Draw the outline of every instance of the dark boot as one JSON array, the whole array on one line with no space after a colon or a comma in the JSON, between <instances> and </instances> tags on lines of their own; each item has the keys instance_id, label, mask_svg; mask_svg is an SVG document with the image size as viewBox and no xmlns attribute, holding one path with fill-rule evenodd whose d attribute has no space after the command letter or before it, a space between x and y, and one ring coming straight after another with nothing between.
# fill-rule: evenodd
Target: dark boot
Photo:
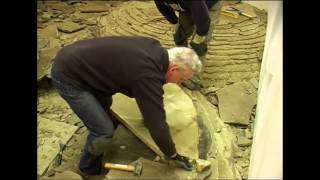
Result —
<instances>
[{"instance_id":1,"label":"dark boot","mask_svg":"<svg viewBox=\"0 0 320 180\"><path fill-rule=\"evenodd\" d=\"M97 137L90 136L90 134L89 134L86 145L85 146L84 151L80 160L80 162L79 167L81 171L86 173L89 174L93 174L97 175L102 173L103 168L102 161L103 156L107 146L111 141L113 139L109 138Z\"/></svg>"},{"instance_id":2,"label":"dark boot","mask_svg":"<svg viewBox=\"0 0 320 180\"><path fill-rule=\"evenodd\" d=\"M79 174L84 180L103 180L105 178L106 174L107 173L93 174L88 174L84 172L79 169L77 169L75 173Z\"/></svg>"}]
</instances>

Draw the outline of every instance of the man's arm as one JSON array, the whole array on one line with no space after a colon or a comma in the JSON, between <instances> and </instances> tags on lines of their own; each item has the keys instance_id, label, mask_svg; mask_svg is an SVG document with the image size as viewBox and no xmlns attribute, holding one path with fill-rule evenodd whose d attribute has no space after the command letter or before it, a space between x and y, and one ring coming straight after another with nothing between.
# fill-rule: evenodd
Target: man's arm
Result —
<instances>
[{"instance_id":1,"label":"man's arm","mask_svg":"<svg viewBox=\"0 0 320 180\"><path fill-rule=\"evenodd\" d=\"M157 80L156 78L147 78L139 78L135 84L133 90L134 95L137 103L144 119L144 122L151 135L151 136L160 149L166 156L170 157L176 154L176 149L170 133L169 127L166 120L165 112L163 102L163 93L164 93L162 85L161 80Z\"/></svg>"},{"instance_id":2,"label":"man's arm","mask_svg":"<svg viewBox=\"0 0 320 180\"><path fill-rule=\"evenodd\" d=\"M178 22L178 18L175 13L175 12L171 7L164 4L163 0L155 0L155 3L158 9L163 16L172 24L177 24Z\"/></svg>"}]
</instances>

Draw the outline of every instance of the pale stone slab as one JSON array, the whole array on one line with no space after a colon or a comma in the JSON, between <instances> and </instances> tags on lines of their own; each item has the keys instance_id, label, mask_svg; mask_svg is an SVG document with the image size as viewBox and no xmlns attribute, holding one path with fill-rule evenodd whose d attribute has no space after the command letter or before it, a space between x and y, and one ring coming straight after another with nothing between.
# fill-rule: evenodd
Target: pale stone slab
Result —
<instances>
[{"instance_id":1,"label":"pale stone slab","mask_svg":"<svg viewBox=\"0 0 320 180\"><path fill-rule=\"evenodd\" d=\"M72 33L83 29L87 26L84 25L81 25L77 23L71 22L62 22L64 23L60 23L58 26L58 29L63 32L68 33Z\"/></svg>"},{"instance_id":2,"label":"pale stone slab","mask_svg":"<svg viewBox=\"0 0 320 180\"><path fill-rule=\"evenodd\" d=\"M217 93L219 101L219 113L224 122L228 123L245 125L249 125L249 121L251 113L253 107L256 103L257 92L256 91L249 83L245 82L240 82L225 87L217 91Z\"/></svg>"},{"instance_id":3,"label":"pale stone slab","mask_svg":"<svg viewBox=\"0 0 320 180\"><path fill-rule=\"evenodd\" d=\"M78 128L77 126L73 126L62 122L59 122L51 120L45 118L41 118L38 125L37 132L38 137L37 158L37 174L41 176L45 172L47 168L50 164L53 161L60 151L60 144L66 144Z\"/></svg>"},{"instance_id":4,"label":"pale stone slab","mask_svg":"<svg viewBox=\"0 0 320 180\"><path fill-rule=\"evenodd\" d=\"M41 38L45 39L45 38L47 39L51 37L52 38L56 38L58 37L58 33L57 26L56 24L49 24L48 26L43 29L38 29L38 37Z\"/></svg>"},{"instance_id":5,"label":"pale stone slab","mask_svg":"<svg viewBox=\"0 0 320 180\"><path fill-rule=\"evenodd\" d=\"M199 136L199 129L197 125L196 119L196 111L193 105L192 101L181 89L178 85L172 84L165 84L164 87L164 106L166 112L167 122L170 128L171 133L176 146L177 151L182 155L188 156L193 159L197 159L199 156L198 148ZM144 142L147 146L151 148L154 152L163 157L164 155L155 143L151 137L148 130L144 125L142 116L138 107L136 103L135 99L125 96L121 94L117 94L113 96L113 104L111 108L120 119L125 126L129 129Z\"/></svg>"}]
</instances>

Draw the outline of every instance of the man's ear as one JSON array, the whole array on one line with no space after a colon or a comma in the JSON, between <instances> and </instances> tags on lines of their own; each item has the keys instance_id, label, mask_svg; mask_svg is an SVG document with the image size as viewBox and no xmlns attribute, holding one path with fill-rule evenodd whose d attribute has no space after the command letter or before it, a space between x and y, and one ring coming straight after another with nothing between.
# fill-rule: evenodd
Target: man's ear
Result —
<instances>
[{"instance_id":1,"label":"man's ear","mask_svg":"<svg viewBox=\"0 0 320 180\"><path fill-rule=\"evenodd\" d=\"M169 71L172 72L180 68L179 67L179 66L175 64L170 64L169 67Z\"/></svg>"}]
</instances>

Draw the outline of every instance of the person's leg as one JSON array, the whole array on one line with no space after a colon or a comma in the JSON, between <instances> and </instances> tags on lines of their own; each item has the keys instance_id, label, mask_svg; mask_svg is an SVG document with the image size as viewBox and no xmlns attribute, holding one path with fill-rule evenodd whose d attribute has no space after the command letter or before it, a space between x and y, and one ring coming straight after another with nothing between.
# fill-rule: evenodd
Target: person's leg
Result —
<instances>
[{"instance_id":1,"label":"person's leg","mask_svg":"<svg viewBox=\"0 0 320 180\"><path fill-rule=\"evenodd\" d=\"M188 45L188 38L193 34L194 28L194 24L190 15L186 13L182 12L180 12L179 15L179 26L174 35L174 41L177 46L183 46L187 47Z\"/></svg>"},{"instance_id":2,"label":"person's leg","mask_svg":"<svg viewBox=\"0 0 320 180\"><path fill-rule=\"evenodd\" d=\"M219 23L221 11L222 3L223 2L219 1L210 9L209 8L209 12L211 20L210 27L206 37L206 44L210 45L209 44L212 39L212 34L214 26Z\"/></svg>"},{"instance_id":3,"label":"person's leg","mask_svg":"<svg viewBox=\"0 0 320 180\"><path fill-rule=\"evenodd\" d=\"M79 166L82 171L89 174L98 174L101 172L102 160L103 154L105 150L107 145L111 142L111 139L113 135L114 130L114 126L112 121L106 111L94 95L88 92L82 92L82 101L84 102L79 103L78 107L69 103L71 107L83 122L89 131L89 135L88 135L86 144L85 145L83 154L80 160L80 164Z\"/></svg>"},{"instance_id":4,"label":"person's leg","mask_svg":"<svg viewBox=\"0 0 320 180\"><path fill-rule=\"evenodd\" d=\"M208 47L212 39L212 35L214 26L219 23L220 15L221 11L222 3L223 2L219 1L209 10L211 20L209 30L206 36L205 43L206 45L207 43ZM199 75L195 75L189 80L183 83L184 86L192 90L195 90L200 89L201 80L201 76ZM207 53L206 52L203 56L199 56L199 58L204 66L205 66ZM193 39L194 35L193 35L191 39Z\"/></svg>"},{"instance_id":5,"label":"person's leg","mask_svg":"<svg viewBox=\"0 0 320 180\"><path fill-rule=\"evenodd\" d=\"M105 109L107 114L108 114L114 125L114 129L118 128L119 122L116 118L111 112L111 109L110 108L112 104L113 100L111 94L110 96L106 95L104 95L96 93L95 96L100 103L103 108Z\"/></svg>"},{"instance_id":6,"label":"person's leg","mask_svg":"<svg viewBox=\"0 0 320 180\"><path fill-rule=\"evenodd\" d=\"M222 3L221 1L218 1L209 9L209 13L211 21L210 24L209 29L206 36L205 43L208 47L212 39L212 35L213 31L215 25L219 23L220 16ZM205 64L205 61L207 54L206 52L204 55L200 56L199 57L203 64ZM191 39L195 38L194 37L194 33L192 37Z\"/></svg>"},{"instance_id":7,"label":"person's leg","mask_svg":"<svg viewBox=\"0 0 320 180\"><path fill-rule=\"evenodd\" d=\"M98 174L101 172L102 162L102 157L106 146L111 140L114 130L114 126L110 118L100 103L92 93L84 91L79 90L71 86L64 83L53 77L52 78L52 82L59 92L62 97L64 98L71 108L83 122L87 128L89 132L82 156L80 160L79 169L85 173L90 174Z\"/></svg>"}]
</instances>

